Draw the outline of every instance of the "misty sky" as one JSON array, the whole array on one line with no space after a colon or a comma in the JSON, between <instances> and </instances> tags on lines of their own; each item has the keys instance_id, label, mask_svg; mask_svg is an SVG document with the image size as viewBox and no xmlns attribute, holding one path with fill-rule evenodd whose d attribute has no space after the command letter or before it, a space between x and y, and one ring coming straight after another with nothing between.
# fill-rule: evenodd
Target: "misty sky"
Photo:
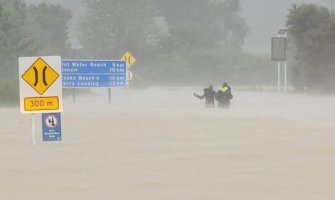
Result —
<instances>
[{"instance_id":1,"label":"misty sky","mask_svg":"<svg viewBox=\"0 0 335 200\"><path fill-rule=\"evenodd\" d=\"M271 37L276 36L279 29L285 28L286 16L290 8L294 3L298 4L307 3L315 3L326 6L330 7L331 0L240 0L241 6L242 8L241 13L243 17L245 17L246 21L250 28L250 32L246 39L245 44L245 49L248 51L253 52L257 54L269 54L270 50L270 41ZM80 0L24 0L28 3L37 3L41 2L54 3L59 3L65 7L73 10L73 15L75 19L71 23L71 43L74 47L79 45L77 40L75 31L76 31L75 25L82 12L82 8L80 8Z\"/></svg>"}]
</instances>

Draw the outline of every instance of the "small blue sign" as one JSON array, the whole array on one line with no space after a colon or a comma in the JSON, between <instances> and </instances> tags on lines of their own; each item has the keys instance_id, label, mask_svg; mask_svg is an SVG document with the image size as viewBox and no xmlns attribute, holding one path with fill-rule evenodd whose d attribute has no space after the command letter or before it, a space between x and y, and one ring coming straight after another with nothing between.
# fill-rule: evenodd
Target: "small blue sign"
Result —
<instances>
[{"instance_id":1,"label":"small blue sign","mask_svg":"<svg viewBox=\"0 0 335 200\"><path fill-rule=\"evenodd\" d=\"M61 141L61 117L60 113L42 113L42 125L43 141Z\"/></svg>"},{"instance_id":2,"label":"small blue sign","mask_svg":"<svg viewBox=\"0 0 335 200\"><path fill-rule=\"evenodd\" d=\"M126 62L119 60L62 60L62 78L63 76L62 84L64 88L78 88L101 87L121 87L126 86L127 81L126 76L127 71L126 68Z\"/></svg>"}]
</instances>

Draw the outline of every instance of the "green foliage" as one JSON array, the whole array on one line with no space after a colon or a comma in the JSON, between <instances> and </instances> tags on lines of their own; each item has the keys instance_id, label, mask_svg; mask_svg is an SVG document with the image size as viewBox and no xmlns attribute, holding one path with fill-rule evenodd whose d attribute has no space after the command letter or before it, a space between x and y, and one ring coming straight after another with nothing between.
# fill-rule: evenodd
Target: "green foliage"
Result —
<instances>
[{"instance_id":1,"label":"green foliage","mask_svg":"<svg viewBox=\"0 0 335 200\"><path fill-rule=\"evenodd\" d=\"M304 43L303 39L304 40L306 36L305 34L309 31L313 29L315 29L321 26L324 22L329 20L330 18L330 14L327 8L319 6L312 4L305 5L307 4L305 4L300 6L294 5L292 7L289 11L288 19L286 24L289 29L289 34L293 36L296 40L296 42L298 49L301 49Z\"/></svg>"},{"instance_id":2,"label":"green foliage","mask_svg":"<svg viewBox=\"0 0 335 200\"><path fill-rule=\"evenodd\" d=\"M1 72L0 75L0 79L12 79L17 76L18 70L17 62L17 57L31 55L35 50L33 42L27 39L23 28L25 16L25 9L24 5L18 1L0 1L0 61L1 59L0 68Z\"/></svg>"},{"instance_id":3,"label":"green foliage","mask_svg":"<svg viewBox=\"0 0 335 200\"><path fill-rule=\"evenodd\" d=\"M0 103L8 105L10 104L17 103L18 99L18 57L42 55L66 55L70 52L70 48L67 42L68 38L68 22L71 17L71 14L69 10L62 9L60 6L50 5L43 3L36 6L32 6L26 7L25 4L18 0L0 0L0 71L1 69L0 78Z\"/></svg>"},{"instance_id":4,"label":"green foliage","mask_svg":"<svg viewBox=\"0 0 335 200\"><path fill-rule=\"evenodd\" d=\"M18 80L14 81L0 81L0 106L5 105L11 105L9 106L17 105L18 103L19 97L18 84Z\"/></svg>"},{"instance_id":5,"label":"green foliage","mask_svg":"<svg viewBox=\"0 0 335 200\"><path fill-rule=\"evenodd\" d=\"M195 48L214 48L219 46L232 48L231 47L238 48L242 45L247 33L248 29L243 18L239 14L239 1L237 0L214 1L208 0L187 0L183 1L177 0L171 0L167 1L163 0L156 0L161 15L166 18L173 43L172 49L181 48L186 48L190 49ZM171 42L169 42L169 43L171 47Z\"/></svg>"},{"instance_id":6,"label":"green foliage","mask_svg":"<svg viewBox=\"0 0 335 200\"><path fill-rule=\"evenodd\" d=\"M247 84L265 82L264 77L257 76L253 79L248 76L247 71L261 74L265 72L258 70L260 67L272 63L266 62L266 58L258 58L255 56L250 56L242 53L241 47L248 30L244 20L239 14L239 1L235 0L217 1L205 0L187 0L183 1L177 0L156 0L159 15L164 18L168 27L168 36L160 39L160 43L159 48L152 60L143 67L143 70L138 70L142 77L146 77L151 83L172 84L178 85L183 84L208 84L208 82L219 84L224 80L231 82Z\"/></svg>"},{"instance_id":7,"label":"green foliage","mask_svg":"<svg viewBox=\"0 0 335 200\"><path fill-rule=\"evenodd\" d=\"M291 70L292 76L292 82L297 90L302 90L305 86L312 90L323 92L335 91L334 85L335 83L335 59L334 55L335 49L335 18L334 14L330 13L328 9L310 4L311 5L302 5L298 7L294 7L289 12L287 24L290 27L289 32L294 38L297 46L297 53L296 60Z\"/></svg>"},{"instance_id":8,"label":"green foliage","mask_svg":"<svg viewBox=\"0 0 335 200\"><path fill-rule=\"evenodd\" d=\"M82 51L88 58L119 58L124 52L129 51L137 58L137 62L132 70L137 81L141 83L178 85L185 84L215 82L221 83L223 79L246 83L251 80L247 73L241 76L246 71L264 73L256 69L268 64L262 58L258 59L253 56L248 56L242 53L241 47L248 30L244 20L239 14L239 1L235 0L216 1L190 0L183 1L177 0L142 0L138 1L126 0L85 0L87 12L80 24L79 37L83 47ZM252 79L256 82L264 82L261 76L260 80ZM242 66L251 64L255 69ZM160 34L164 28L167 27L164 34ZM162 20L157 23L158 19Z\"/></svg>"},{"instance_id":9,"label":"green foliage","mask_svg":"<svg viewBox=\"0 0 335 200\"><path fill-rule=\"evenodd\" d=\"M87 56L95 58L118 58L127 51L130 51L137 55L141 55L142 51L150 46L149 42L149 38L154 26L155 9L153 0L140 0L136 1L130 0L84 0L85 4L87 7L87 12L80 24L79 37L80 41Z\"/></svg>"},{"instance_id":10,"label":"green foliage","mask_svg":"<svg viewBox=\"0 0 335 200\"><path fill-rule=\"evenodd\" d=\"M42 3L38 5L32 5L27 8L27 12L25 25L29 38L34 41L38 47L38 51L35 55L59 55L65 57L70 53L70 46L68 42L69 38L69 32L68 23L72 16L71 11L67 9L65 9L58 5L46 4L47 3Z\"/></svg>"},{"instance_id":11,"label":"green foliage","mask_svg":"<svg viewBox=\"0 0 335 200\"><path fill-rule=\"evenodd\" d=\"M18 103L18 57L23 56L28 56L33 54L36 50L33 41L27 39L24 28L25 12L25 5L21 1L15 0L1 0L0 3L0 68L0 105L12 105Z\"/></svg>"},{"instance_id":12,"label":"green foliage","mask_svg":"<svg viewBox=\"0 0 335 200\"><path fill-rule=\"evenodd\" d=\"M267 56L259 56L247 54L243 54L239 51L225 50L192 49L194 50L175 51L157 56L152 62L144 66L143 65L143 70L134 71L151 84L176 85L190 85L195 84L202 85L211 83L217 85L222 84L223 80L232 84L253 86L273 84L274 77L276 77L276 67L269 60Z\"/></svg>"}]
</instances>

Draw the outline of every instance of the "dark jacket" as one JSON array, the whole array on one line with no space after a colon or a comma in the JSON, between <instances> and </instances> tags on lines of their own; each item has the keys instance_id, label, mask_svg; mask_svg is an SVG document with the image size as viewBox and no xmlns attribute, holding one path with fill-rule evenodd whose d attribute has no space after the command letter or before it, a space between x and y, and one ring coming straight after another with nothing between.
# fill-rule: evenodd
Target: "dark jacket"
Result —
<instances>
[{"instance_id":1,"label":"dark jacket","mask_svg":"<svg viewBox=\"0 0 335 200\"><path fill-rule=\"evenodd\" d=\"M215 104L215 101L214 101L216 93L214 90L207 88L204 89L204 94L201 96L196 94L194 95L200 99L204 99L205 97L206 104Z\"/></svg>"},{"instance_id":2,"label":"dark jacket","mask_svg":"<svg viewBox=\"0 0 335 200\"><path fill-rule=\"evenodd\" d=\"M218 106L221 107L229 107L230 105L230 101L233 97L232 93L231 92L231 88L228 86L224 87L223 87L218 90L216 94L215 98L218 102Z\"/></svg>"}]
</instances>

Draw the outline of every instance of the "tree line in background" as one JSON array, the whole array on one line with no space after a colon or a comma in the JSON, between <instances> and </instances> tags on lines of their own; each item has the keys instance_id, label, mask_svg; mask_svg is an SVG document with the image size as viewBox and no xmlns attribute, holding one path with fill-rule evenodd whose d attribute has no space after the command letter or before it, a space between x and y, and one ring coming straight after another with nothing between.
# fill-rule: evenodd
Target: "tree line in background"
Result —
<instances>
[{"instance_id":1,"label":"tree line in background","mask_svg":"<svg viewBox=\"0 0 335 200\"><path fill-rule=\"evenodd\" d=\"M315 92L324 93L335 92L335 55L334 57L335 49L335 14L324 7L311 4L298 5L293 5L288 14L287 26L289 29L289 34L295 47L293 55L295 55L291 62L290 75L291 73L291 82L296 89L297 90L302 90L306 88Z\"/></svg>"},{"instance_id":2,"label":"tree line in background","mask_svg":"<svg viewBox=\"0 0 335 200\"><path fill-rule=\"evenodd\" d=\"M83 0L82 2L86 9L78 25L77 33L81 46L73 48L69 42L69 22L72 17L71 11L56 5L42 3L37 5L26 5L19 0L0 0L0 71L0 103L17 103L18 97L18 74L17 57L24 56L59 55L65 58L104 59L119 59L125 51L129 51L137 58L137 62L133 69L135 78L133 85L162 85L221 84L224 80L234 84L253 86L258 85L274 85L276 81L276 68L267 56L258 56L243 52L242 48L244 40L249 30L245 21L239 14L240 5L238 0L213 1L209 0L167 0ZM303 76L300 72L310 68L302 64L308 63L302 57L308 58L307 52L311 53L313 45L297 41L297 67L292 68L294 76ZM290 32L293 37L297 36L293 28L301 22L289 20L287 24L291 26ZM320 30L307 35L315 40L325 32ZM293 83L297 87L306 84L298 81ZM331 60L325 64L325 68L331 68ZM290 15L300 8L296 7L290 11ZM331 24L323 29L331 28ZM330 53L332 47L328 47ZM298 46L303 44L307 46ZM319 58L323 59L324 55Z\"/></svg>"},{"instance_id":3,"label":"tree line in background","mask_svg":"<svg viewBox=\"0 0 335 200\"><path fill-rule=\"evenodd\" d=\"M36 6L27 6L19 0L0 0L0 72L0 104L13 105L17 105L18 101L19 91L18 85L19 81L18 72L18 57L25 56L50 55L69 55L72 51L68 42L68 22L71 17L71 11L64 9L57 5L48 5L43 3Z\"/></svg>"},{"instance_id":4,"label":"tree line in background","mask_svg":"<svg viewBox=\"0 0 335 200\"><path fill-rule=\"evenodd\" d=\"M242 47L245 38L249 30L244 20L239 14L240 5L238 0L213 1L209 0L187 0L183 1L177 0L143 0L139 1L125 0L100 1L94 0L84 0L87 9L79 25L79 39L82 46L80 55L89 58L120 58L124 52L129 51L137 58L137 62L133 69L135 76L134 84L144 83L151 85L162 85L221 84L224 80L234 84L262 85L272 83L271 75L275 76L275 68L267 58L244 53Z\"/></svg>"}]
</instances>

